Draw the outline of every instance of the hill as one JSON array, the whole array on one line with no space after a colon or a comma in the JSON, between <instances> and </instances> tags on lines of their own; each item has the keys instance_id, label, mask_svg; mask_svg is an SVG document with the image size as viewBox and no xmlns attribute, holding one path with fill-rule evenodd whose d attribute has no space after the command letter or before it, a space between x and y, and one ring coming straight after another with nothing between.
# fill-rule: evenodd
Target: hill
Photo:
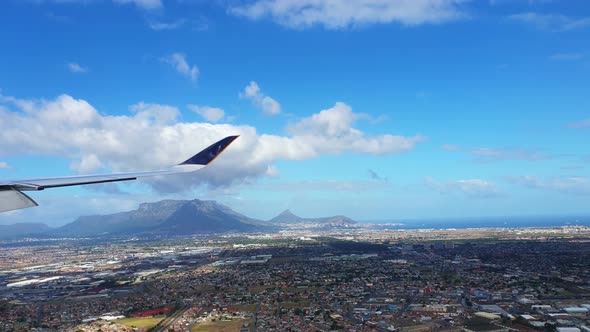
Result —
<instances>
[{"instance_id":1,"label":"hill","mask_svg":"<svg viewBox=\"0 0 590 332\"><path fill-rule=\"evenodd\" d=\"M348 227L357 223L350 218L341 215L337 216L316 218L303 218L296 215L289 210L285 210L278 215L267 222L268 224L275 225L286 225L290 226L299 225L303 225L323 227Z\"/></svg>"}]
</instances>

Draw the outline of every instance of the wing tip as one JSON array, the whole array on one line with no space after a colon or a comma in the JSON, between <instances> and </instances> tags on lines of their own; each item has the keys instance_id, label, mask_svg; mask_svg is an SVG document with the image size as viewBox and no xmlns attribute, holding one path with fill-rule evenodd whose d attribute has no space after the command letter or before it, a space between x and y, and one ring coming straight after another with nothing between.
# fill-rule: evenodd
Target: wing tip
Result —
<instances>
[{"instance_id":1,"label":"wing tip","mask_svg":"<svg viewBox=\"0 0 590 332\"><path fill-rule=\"evenodd\" d=\"M239 137L239 135L234 135L232 136L228 136L213 144L203 150L180 164L178 165L207 165L214 161L229 145Z\"/></svg>"}]
</instances>

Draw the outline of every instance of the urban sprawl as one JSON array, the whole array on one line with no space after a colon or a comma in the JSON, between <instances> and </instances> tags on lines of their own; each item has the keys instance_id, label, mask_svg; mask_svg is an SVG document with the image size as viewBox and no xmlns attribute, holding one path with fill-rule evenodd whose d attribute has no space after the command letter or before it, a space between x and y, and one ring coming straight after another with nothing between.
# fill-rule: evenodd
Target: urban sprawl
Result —
<instances>
[{"instance_id":1,"label":"urban sprawl","mask_svg":"<svg viewBox=\"0 0 590 332\"><path fill-rule=\"evenodd\" d=\"M1 243L0 258L0 331L255 331L525 331L590 332L590 228L573 226L550 228L423 230L358 229L325 231L293 230L275 234L239 234L167 239L48 239Z\"/></svg>"}]
</instances>

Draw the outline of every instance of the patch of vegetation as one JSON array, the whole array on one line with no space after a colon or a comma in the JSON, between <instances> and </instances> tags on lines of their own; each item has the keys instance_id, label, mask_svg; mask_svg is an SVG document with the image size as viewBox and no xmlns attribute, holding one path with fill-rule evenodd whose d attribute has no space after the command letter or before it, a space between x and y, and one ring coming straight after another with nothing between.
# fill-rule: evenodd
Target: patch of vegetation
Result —
<instances>
[{"instance_id":1,"label":"patch of vegetation","mask_svg":"<svg viewBox=\"0 0 590 332\"><path fill-rule=\"evenodd\" d=\"M114 322L118 324L131 327L144 328L149 330L150 329L157 325L159 322L163 320L163 317L158 318L152 317L146 317L144 318L126 318L115 320Z\"/></svg>"}]
</instances>

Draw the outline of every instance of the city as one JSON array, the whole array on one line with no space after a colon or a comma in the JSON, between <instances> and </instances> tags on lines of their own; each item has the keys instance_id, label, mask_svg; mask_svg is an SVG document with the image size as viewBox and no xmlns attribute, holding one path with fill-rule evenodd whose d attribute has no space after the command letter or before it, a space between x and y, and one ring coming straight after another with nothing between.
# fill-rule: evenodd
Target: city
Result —
<instances>
[{"instance_id":1,"label":"city","mask_svg":"<svg viewBox=\"0 0 590 332\"><path fill-rule=\"evenodd\" d=\"M0 262L0 328L4 331L147 331L252 331L513 331L552 330L564 332L590 331L590 228L582 226L499 229L403 230L376 231L369 228L332 231L291 230L275 234L232 234L151 241L139 238L110 240L68 239L3 243Z\"/></svg>"}]
</instances>

